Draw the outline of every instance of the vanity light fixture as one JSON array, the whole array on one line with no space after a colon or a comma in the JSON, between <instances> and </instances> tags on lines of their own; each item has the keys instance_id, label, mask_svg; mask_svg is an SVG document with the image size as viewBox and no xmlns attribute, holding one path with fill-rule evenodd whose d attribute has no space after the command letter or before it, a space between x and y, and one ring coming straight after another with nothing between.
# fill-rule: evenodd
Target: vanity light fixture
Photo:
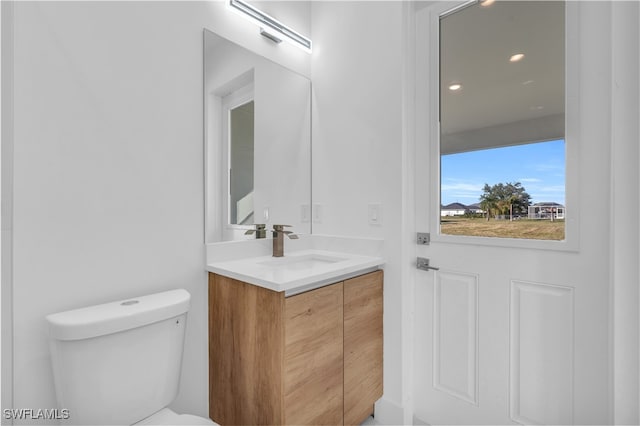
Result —
<instances>
[{"instance_id":1,"label":"vanity light fixture","mask_svg":"<svg viewBox=\"0 0 640 426\"><path fill-rule=\"evenodd\" d=\"M509 58L510 63L511 62L517 62L521 61L524 57L525 55L522 53L518 53L513 55Z\"/></svg>"},{"instance_id":2,"label":"vanity light fixture","mask_svg":"<svg viewBox=\"0 0 640 426\"><path fill-rule=\"evenodd\" d=\"M270 28L269 27L265 28L264 27L260 27L260 34L265 37L273 41L277 44L281 43L282 41L282 37Z\"/></svg>"},{"instance_id":3,"label":"vanity light fixture","mask_svg":"<svg viewBox=\"0 0 640 426\"><path fill-rule=\"evenodd\" d=\"M245 2L241 0L229 0L229 6L233 9L241 13L246 17L261 27L260 33L264 36L277 43L285 40L296 46L301 48L311 54L312 46L312 41L308 38L288 27L274 18Z\"/></svg>"},{"instance_id":4,"label":"vanity light fixture","mask_svg":"<svg viewBox=\"0 0 640 426\"><path fill-rule=\"evenodd\" d=\"M461 90L462 86L462 85L458 83L453 83L455 84L452 84L448 87L450 91L457 91Z\"/></svg>"}]
</instances>

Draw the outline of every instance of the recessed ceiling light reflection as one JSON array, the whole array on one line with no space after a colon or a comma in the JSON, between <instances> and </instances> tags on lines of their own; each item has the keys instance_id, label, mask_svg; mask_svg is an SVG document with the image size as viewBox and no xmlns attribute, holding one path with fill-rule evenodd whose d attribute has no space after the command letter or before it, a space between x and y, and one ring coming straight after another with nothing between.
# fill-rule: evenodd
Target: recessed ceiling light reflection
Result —
<instances>
[{"instance_id":1,"label":"recessed ceiling light reflection","mask_svg":"<svg viewBox=\"0 0 640 426\"><path fill-rule=\"evenodd\" d=\"M457 91L461 90L462 86L462 85L458 83L453 83L455 84L452 84L448 87L450 91Z\"/></svg>"},{"instance_id":2,"label":"recessed ceiling light reflection","mask_svg":"<svg viewBox=\"0 0 640 426\"><path fill-rule=\"evenodd\" d=\"M513 55L509 58L510 63L511 62L517 62L521 61L524 57L525 55L522 53L518 53Z\"/></svg>"}]
</instances>

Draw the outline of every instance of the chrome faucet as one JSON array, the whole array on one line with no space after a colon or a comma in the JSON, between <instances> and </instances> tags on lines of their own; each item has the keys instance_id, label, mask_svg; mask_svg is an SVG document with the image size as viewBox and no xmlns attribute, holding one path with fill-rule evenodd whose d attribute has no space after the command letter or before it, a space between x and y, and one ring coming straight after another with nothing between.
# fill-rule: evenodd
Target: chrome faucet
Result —
<instances>
[{"instance_id":1,"label":"chrome faucet","mask_svg":"<svg viewBox=\"0 0 640 426\"><path fill-rule=\"evenodd\" d=\"M291 239L298 239L298 236L290 231L285 231L283 227L290 227L290 225L273 225L273 257L284 257L284 235L286 235Z\"/></svg>"},{"instance_id":2,"label":"chrome faucet","mask_svg":"<svg viewBox=\"0 0 640 426\"><path fill-rule=\"evenodd\" d=\"M250 235L254 233L256 234L256 239L261 239L266 238L266 232L267 232L266 228L266 224L255 224L254 223L255 229L246 230L245 235Z\"/></svg>"}]
</instances>

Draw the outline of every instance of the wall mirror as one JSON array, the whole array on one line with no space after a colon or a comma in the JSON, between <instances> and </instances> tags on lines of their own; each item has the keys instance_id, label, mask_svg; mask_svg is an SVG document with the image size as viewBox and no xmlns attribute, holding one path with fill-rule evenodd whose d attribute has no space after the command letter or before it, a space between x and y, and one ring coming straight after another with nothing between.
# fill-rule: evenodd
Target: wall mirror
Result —
<instances>
[{"instance_id":1,"label":"wall mirror","mask_svg":"<svg viewBox=\"0 0 640 426\"><path fill-rule=\"evenodd\" d=\"M501 1L486 0L465 3L440 16L439 34L440 148L440 234L554 240L565 239L565 54L565 3L556 1Z\"/></svg>"},{"instance_id":2,"label":"wall mirror","mask_svg":"<svg viewBox=\"0 0 640 426\"><path fill-rule=\"evenodd\" d=\"M311 233L311 83L307 78L205 29L204 34L204 131L206 159L205 192L206 243L255 238L255 234L244 235L255 224L266 224L269 230L273 224L288 224L298 234Z\"/></svg>"}]
</instances>

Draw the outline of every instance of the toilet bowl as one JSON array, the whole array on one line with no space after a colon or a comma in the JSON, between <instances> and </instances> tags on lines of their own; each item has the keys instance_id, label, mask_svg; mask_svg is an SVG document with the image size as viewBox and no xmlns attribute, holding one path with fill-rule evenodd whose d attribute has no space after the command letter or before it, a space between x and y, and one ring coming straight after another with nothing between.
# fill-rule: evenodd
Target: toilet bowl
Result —
<instances>
[{"instance_id":1,"label":"toilet bowl","mask_svg":"<svg viewBox=\"0 0 640 426\"><path fill-rule=\"evenodd\" d=\"M139 422L135 423L135 425L176 425L174 426L183 425L214 425L216 424L209 419L193 415L185 414L178 414L169 409L165 408L145 419Z\"/></svg>"},{"instance_id":2,"label":"toilet bowl","mask_svg":"<svg viewBox=\"0 0 640 426\"><path fill-rule=\"evenodd\" d=\"M179 385L187 315L190 305L190 294L183 289L169 291L48 315L49 339L56 394L59 408L68 410L69 417L63 424L102 425L216 425L211 420L192 415L176 413L166 407L176 398Z\"/></svg>"}]
</instances>

